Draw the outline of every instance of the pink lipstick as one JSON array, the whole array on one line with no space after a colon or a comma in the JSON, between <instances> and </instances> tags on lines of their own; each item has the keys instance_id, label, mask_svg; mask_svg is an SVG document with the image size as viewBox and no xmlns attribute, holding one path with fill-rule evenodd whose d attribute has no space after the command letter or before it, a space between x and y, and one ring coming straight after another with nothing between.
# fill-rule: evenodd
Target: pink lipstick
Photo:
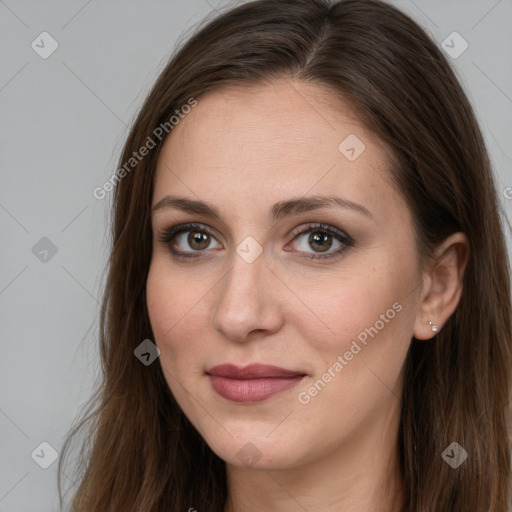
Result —
<instances>
[{"instance_id":1,"label":"pink lipstick","mask_svg":"<svg viewBox=\"0 0 512 512\"><path fill-rule=\"evenodd\" d=\"M304 378L305 374L299 371L289 370L270 365L254 364L241 368L231 364L223 364L214 367L207 371L212 385L216 392L223 397L229 400L240 403L247 403L261 401L265 400L276 394L284 391L294 386Z\"/></svg>"}]
</instances>

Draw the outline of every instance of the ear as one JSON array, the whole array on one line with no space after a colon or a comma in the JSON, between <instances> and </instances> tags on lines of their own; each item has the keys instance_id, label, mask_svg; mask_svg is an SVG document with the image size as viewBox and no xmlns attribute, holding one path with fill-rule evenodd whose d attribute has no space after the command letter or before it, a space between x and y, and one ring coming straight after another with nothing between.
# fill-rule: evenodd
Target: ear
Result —
<instances>
[{"instance_id":1,"label":"ear","mask_svg":"<svg viewBox=\"0 0 512 512\"><path fill-rule=\"evenodd\" d=\"M469 242L466 235L460 231L447 237L436 250L433 262L424 272L422 296L418 308L413 334L416 339L425 340L433 338L442 327L455 310L458 304L462 293L464 272L469 258ZM432 330L432 325L437 325L437 332Z\"/></svg>"}]
</instances>

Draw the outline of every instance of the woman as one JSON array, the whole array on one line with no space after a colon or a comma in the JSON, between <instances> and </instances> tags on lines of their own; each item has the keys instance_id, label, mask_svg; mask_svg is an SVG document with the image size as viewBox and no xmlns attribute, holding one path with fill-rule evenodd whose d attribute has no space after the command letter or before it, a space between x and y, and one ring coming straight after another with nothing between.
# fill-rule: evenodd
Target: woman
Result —
<instances>
[{"instance_id":1,"label":"woman","mask_svg":"<svg viewBox=\"0 0 512 512\"><path fill-rule=\"evenodd\" d=\"M510 501L510 447L511 319L509 267L498 202L488 155L470 104L442 53L415 22L393 7L376 0L259 0L236 7L203 26L171 59L146 100L126 142L115 181L112 249L101 321L101 345L104 376L88 415L67 440L91 421L89 444L71 511L273 511L306 510L412 512L442 511L505 512Z\"/></svg>"}]
</instances>

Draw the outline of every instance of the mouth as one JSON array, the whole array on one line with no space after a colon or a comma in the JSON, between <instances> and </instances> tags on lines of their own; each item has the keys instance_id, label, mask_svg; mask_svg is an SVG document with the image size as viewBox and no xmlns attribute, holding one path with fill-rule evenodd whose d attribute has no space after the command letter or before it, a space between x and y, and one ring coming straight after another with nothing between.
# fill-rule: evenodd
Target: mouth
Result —
<instances>
[{"instance_id":1,"label":"mouth","mask_svg":"<svg viewBox=\"0 0 512 512\"><path fill-rule=\"evenodd\" d=\"M219 395L228 400L239 403L249 403L262 401L287 390L298 384L307 375L300 371L290 370L270 365L254 364L241 368L231 364L223 364L212 368L206 372L214 389Z\"/></svg>"}]
</instances>

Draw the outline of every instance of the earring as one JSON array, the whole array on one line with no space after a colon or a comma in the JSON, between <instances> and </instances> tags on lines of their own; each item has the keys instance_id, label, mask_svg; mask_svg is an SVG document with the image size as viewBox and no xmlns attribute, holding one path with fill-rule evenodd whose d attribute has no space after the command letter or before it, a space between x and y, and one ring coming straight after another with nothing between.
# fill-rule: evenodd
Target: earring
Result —
<instances>
[{"instance_id":1,"label":"earring","mask_svg":"<svg viewBox=\"0 0 512 512\"><path fill-rule=\"evenodd\" d=\"M433 326L432 327L432 331L436 332L438 331L438 327L437 325L433 325L432 321L429 321L429 325Z\"/></svg>"}]
</instances>

